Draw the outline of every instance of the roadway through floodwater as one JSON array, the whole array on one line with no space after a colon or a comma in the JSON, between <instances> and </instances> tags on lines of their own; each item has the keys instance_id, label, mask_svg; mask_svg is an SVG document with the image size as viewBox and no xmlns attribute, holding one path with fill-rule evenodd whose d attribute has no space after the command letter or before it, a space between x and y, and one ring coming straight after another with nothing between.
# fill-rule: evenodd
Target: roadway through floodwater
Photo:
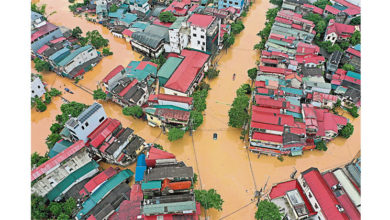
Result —
<instances>
[{"instance_id":1,"label":"roadway through floodwater","mask_svg":"<svg viewBox=\"0 0 390 220\"><path fill-rule=\"evenodd\" d=\"M298 157L286 157L282 163L274 157L262 156L258 159L256 154L248 153L244 147L245 143L240 138L240 130L228 126L228 113L230 105L235 97L235 91L244 83L249 82L246 71L254 66L259 54L254 51L253 46L261 39L255 34L264 27L266 10L270 7L270 2L257 0L253 4L247 17L243 18L245 29L236 38L234 45L226 52L222 51L218 58L218 69L222 71L217 78L209 82L211 89L207 98L207 108L204 113L204 122L195 132L192 137L186 134L183 139L171 143L159 128L152 128L144 121L124 116L121 111L121 107L113 103L101 101L108 116L120 120L123 125L134 129L136 133L150 143L154 142L163 145L166 150L175 154L178 160L184 162L200 175L201 185L198 181L197 188L209 189L214 188L222 197L224 202L222 211L210 210L206 212L209 219L253 219L256 208L255 203L251 203L255 190L263 187L269 177L267 188L274 183L287 180L295 168L300 172L313 166L323 170L342 165L350 161L360 149L360 118L351 120L355 127L355 133L348 139L337 138L328 145L328 151L309 151ZM95 90L97 82L116 66L120 64L125 66L132 60L142 59L139 54L131 50L131 46L122 39L114 38L108 30L100 25L87 22L84 17L75 17L68 9L68 0L41 0L39 4L47 4L46 13L56 12L47 19L57 25L61 25L71 28L78 26L85 32L96 29L106 38L110 40L110 47L114 55L103 59L92 71L86 73L84 78L78 83L91 90ZM32 109L32 150L44 155L47 150L45 139L50 132L49 127L55 120L55 116L60 113L61 98L56 97L45 112L41 113ZM48 83L49 87L54 87L63 91L64 87L70 88L75 94L64 94L63 97L69 100L92 104L94 100L90 94L72 84L70 80L60 77L53 73L43 73L43 80ZM213 140L213 133L218 133L218 140ZM235 72L237 76L233 82L232 78Z\"/></svg>"}]
</instances>

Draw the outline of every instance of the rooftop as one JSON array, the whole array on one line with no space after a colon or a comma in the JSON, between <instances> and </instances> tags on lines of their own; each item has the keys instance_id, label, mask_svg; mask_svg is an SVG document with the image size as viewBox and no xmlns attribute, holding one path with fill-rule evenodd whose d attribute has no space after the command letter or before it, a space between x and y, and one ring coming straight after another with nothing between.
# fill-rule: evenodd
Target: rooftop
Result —
<instances>
[{"instance_id":1,"label":"rooftop","mask_svg":"<svg viewBox=\"0 0 390 220\"><path fill-rule=\"evenodd\" d=\"M200 14L192 14L188 20L187 22L191 25L197 26L205 29L209 27L211 23L215 20L215 18L217 17L208 15Z\"/></svg>"}]
</instances>

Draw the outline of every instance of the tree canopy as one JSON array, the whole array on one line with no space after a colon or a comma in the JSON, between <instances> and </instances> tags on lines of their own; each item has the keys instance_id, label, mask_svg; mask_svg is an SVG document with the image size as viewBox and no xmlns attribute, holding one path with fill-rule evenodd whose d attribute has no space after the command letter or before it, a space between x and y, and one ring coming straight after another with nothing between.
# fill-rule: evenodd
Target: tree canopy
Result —
<instances>
[{"instance_id":1,"label":"tree canopy","mask_svg":"<svg viewBox=\"0 0 390 220\"><path fill-rule=\"evenodd\" d=\"M192 129L195 130L203 123L203 116L201 112L195 111L191 111L190 114L190 118L192 119L193 125Z\"/></svg>"},{"instance_id":2,"label":"tree canopy","mask_svg":"<svg viewBox=\"0 0 390 220\"><path fill-rule=\"evenodd\" d=\"M160 56L156 58L152 58L151 61L152 62L158 65L158 69L165 63L167 59L161 54Z\"/></svg>"},{"instance_id":3,"label":"tree canopy","mask_svg":"<svg viewBox=\"0 0 390 220\"><path fill-rule=\"evenodd\" d=\"M326 142L322 140L318 142L314 145L316 145L316 149L324 151L328 151L327 150Z\"/></svg>"},{"instance_id":4,"label":"tree canopy","mask_svg":"<svg viewBox=\"0 0 390 220\"><path fill-rule=\"evenodd\" d=\"M350 25L360 25L361 23L361 16L359 16L354 18L350 21Z\"/></svg>"},{"instance_id":5,"label":"tree canopy","mask_svg":"<svg viewBox=\"0 0 390 220\"><path fill-rule=\"evenodd\" d=\"M39 196L35 194L31 194L31 218L34 219L60 219L67 220L71 218L69 217L76 208L76 201L72 198L70 198L64 202L57 202L49 201L45 198L41 196Z\"/></svg>"},{"instance_id":6,"label":"tree canopy","mask_svg":"<svg viewBox=\"0 0 390 220\"><path fill-rule=\"evenodd\" d=\"M118 10L118 6L114 4L112 4L109 9L110 12L116 12Z\"/></svg>"},{"instance_id":7,"label":"tree canopy","mask_svg":"<svg viewBox=\"0 0 390 220\"><path fill-rule=\"evenodd\" d=\"M203 112L206 108L206 98L208 94L208 90L204 89L200 89L202 90L195 91L192 95L193 99L193 105L195 110L199 112Z\"/></svg>"},{"instance_id":8,"label":"tree canopy","mask_svg":"<svg viewBox=\"0 0 390 220\"><path fill-rule=\"evenodd\" d=\"M258 220L282 220L283 214L279 212L279 209L277 205L271 202L266 200L263 200L259 202L258 206L258 210L256 211L255 218Z\"/></svg>"},{"instance_id":9,"label":"tree canopy","mask_svg":"<svg viewBox=\"0 0 390 220\"><path fill-rule=\"evenodd\" d=\"M159 20L162 22L167 22L172 23L176 21L176 18L173 14L173 13L169 11L164 11L166 12L161 12L159 16Z\"/></svg>"},{"instance_id":10,"label":"tree canopy","mask_svg":"<svg viewBox=\"0 0 390 220\"><path fill-rule=\"evenodd\" d=\"M33 11L42 15L45 15L46 4L44 4L40 6L39 6L35 3L31 3L31 11Z\"/></svg>"},{"instance_id":11,"label":"tree canopy","mask_svg":"<svg viewBox=\"0 0 390 220\"><path fill-rule=\"evenodd\" d=\"M196 201L200 203L204 209L209 210L207 209L213 208L221 212L223 203L224 202L220 195L219 195L215 189L210 189L208 190L194 190L195 196Z\"/></svg>"},{"instance_id":12,"label":"tree canopy","mask_svg":"<svg viewBox=\"0 0 390 220\"><path fill-rule=\"evenodd\" d=\"M228 125L237 128L241 128L246 122L249 118L249 116L247 110L247 106L248 108L250 98L246 95L246 90L241 86L236 92L236 97L234 100L228 113L229 117L229 120Z\"/></svg>"},{"instance_id":13,"label":"tree canopy","mask_svg":"<svg viewBox=\"0 0 390 220\"><path fill-rule=\"evenodd\" d=\"M44 112L47 108L45 104L43 103L41 99L37 98L35 99L36 105L36 107L35 105L37 111L42 112Z\"/></svg>"},{"instance_id":14,"label":"tree canopy","mask_svg":"<svg viewBox=\"0 0 390 220\"><path fill-rule=\"evenodd\" d=\"M204 74L206 75L208 79L213 79L217 77L219 75L220 71L221 70L217 70L214 68L209 68L207 72Z\"/></svg>"},{"instance_id":15,"label":"tree canopy","mask_svg":"<svg viewBox=\"0 0 390 220\"><path fill-rule=\"evenodd\" d=\"M88 40L92 45L93 46L97 49L101 48L102 47L107 47L108 45L109 40L102 37L102 35L96 30L92 30L94 31L88 31L86 34L86 36Z\"/></svg>"},{"instance_id":16,"label":"tree canopy","mask_svg":"<svg viewBox=\"0 0 390 220\"><path fill-rule=\"evenodd\" d=\"M223 41L226 48L228 48L232 45L234 44L235 40L235 38L233 34L229 34L225 33L223 37Z\"/></svg>"},{"instance_id":17,"label":"tree canopy","mask_svg":"<svg viewBox=\"0 0 390 220\"><path fill-rule=\"evenodd\" d=\"M315 6L321 8L321 9L325 9L326 5L332 5L332 3L328 0L317 0L314 4Z\"/></svg>"},{"instance_id":18,"label":"tree canopy","mask_svg":"<svg viewBox=\"0 0 390 220\"><path fill-rule=\"evenodd\" d=\"M347 110L351 115L351 116L355 118L359 117L358 110L357 106L353 106L352 108L348 108Z\"/></svg>"},{"instance_id":19,"label":"tree canopy","mask_svg":"<svg viewBox=\"0 0 390 220\"><path fill-rule=\"evenodd\" d=\"M33 60L35 65L35 69L39 72L45 71L49 71L50 69L50 64L47 62L38 58L36 58Z\"/></svg>"},{"instance_id":20,"label":"tree canopy","mask_svg":"<svg viewBox=\"0 0 390 220\"><path fill-rule=\"evenodd\" d=\"M347 63L345 63L342 68L343 70L350 71L354 71L355 69L356 68L352 65Z\"/></svg>"},{"instance_id":21,"label":"tree canopy","mask_svg":"<svg viewBox=\"0 0 390 220\"><path fill-rule=\"evenodd\" d=\"M110 51L110 48L106 48L108 47L104 48L103 48L102 52L104 56L108 56L113 54L114 53Z\"/></svg>"},{"instance_id":22,"label":"tree canopy","mask_svg":"<svg viewBox=\"0 0 390 220\"><path fill-rule=\"evenodd\" d=\"M168 140L172 142L173 141L180 139L184 136L185 131L181 129L177 128L170 128L168 134Z\"/></svg>"},{"instance_id":23,"label":"tree canopy","mask_svg":"<svg viewBox=\"0 0 390 220\"><path fill-rule=\"evenodd\" d=\"M141 107L139 106L132 106L130 107L125 107L122 109L122 113L127 116L131 116L139 118L143 115L143 111Z\"/></svg>"},{"instance_id":24,"label":"tree canopy","mask_svg":"<svg viewBox=\"0 0 390 220\"><path fill-rule=\"evenodd\" d=\"M49 160L49 158L47 154L46 154L43 156L39 155L37 152L33 152L35 153L31 154L31 166L33 167L35 165L37 167Z\"/></svg>"},{"instance_id":25,"label":"tree canopy","mask_svg":"<svg viewBox=\"0 0 390 220\"><path fill-rule=\"evenodd\" d=\"M52 89L48 92L52 97L57 96L62 94L62 92L61 92L55 88L50 88Z\"/></svg>"},{"instance_id":26,"label":"tree canopy","mask_svg":"<svg viewBox=\"0 0 390 220\"><path fill-rule=\"evenodd\" d=\"M96 100L105 100L107 95L106 94L101 88L94 90L93 93L93 99Z\"/></svg>"},{"instance_id":27,"label":"tree canopy","mask_svg":"<svg viewBox=\"0 0 390 220\"><path fill-rule=\"evenodd\" d=\"M248 75L248 76L252 81L256 79L257 75L257 68L255 67L253 68L252 68L247 71Z\"/></svg>"},{"instance_id":28,"label":"tree canopy","mask_svg":"<svg viewBox=\"0 0 390 220\"><path fill-rule=\"evenodd\" d=\"M340 135L345 138L349 138L353 133L354 131L354 127L351 123L347 123L347 125L342 128L340 132Z\"/></svg>"},{"instance_id":29,"label":"tree canopy","mask_svg":"<svg viewBox=\"0 0 390 220\"><path fill-rule=\"evenodd\" d=\"M359 44L360 44L361 40L361 35L360 31L355 31L352 35L350 39L351 46L352 44L353 46Z\"/></svg>"},{"instance_id":30,"label":"tree canopy","mask_svg":"<svg viewBox=\"0 0 390 220\"><path fill-rule=\"evenodd\" d=\"M82 32L81 28L77 26L78 27L75 27L72 31L72 36L78 39L81 37Z\"/></svg>"},{"instance_id":31,"label":"tree canopy","mask_svg":"<svg viewBox=\"0 0 390 220\"><path fill-rule=\"evenodd\" d=\"M240 20L237 21L231 24L231 30L233 34L239 34L245 27L242 21Z\"/></svg>"}]
</instances>

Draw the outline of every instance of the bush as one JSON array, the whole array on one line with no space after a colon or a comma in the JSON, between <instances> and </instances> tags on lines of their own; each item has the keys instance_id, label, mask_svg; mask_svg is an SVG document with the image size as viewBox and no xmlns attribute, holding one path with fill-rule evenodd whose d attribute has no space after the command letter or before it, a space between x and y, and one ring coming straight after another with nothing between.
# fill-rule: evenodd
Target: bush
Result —
<instances>
[{"instance_id":1,"label":"bush","mask_svg":"<svg viewBox=\"0 0 390 220\"><path fill-rule=\"evenodd\" d=\"M106 94L101 88L98 89L93 91L93 99L96 100L105 100L107 95Z\"/></svg>"},{"instance_id":2,"label":"bush","mask_svg":"<svg viewBox=\"0 0 390 220\"><path fill-rule=\"evenodd\" d=\"M348 71L354 71L355 69L356 68L352 65L347 63L343 65L342 69Z\"/></svg>"},{"instance_id":3,"label":"bush","mask_svg":"<svg viewBox=\"0 0 390 220\"><path fill-rule=\"evenodd\" d=\"M163 146L155 143L154 142L153 146L158 149L163 150L164 150Z\"/></svg>"},{"instance_id":4,"label":"bush","mask_svg":"<svg viewBox=\"0 0 390 220\"><path fill-rule=\"evenodd\" d=\"M34 61L35 66L34 68L39 72L45 71L49 71L50 69L50 65L49 63L38 58L36 58L32 61Z\"/></svg>"},{"instance_id":5,"label":"bush","mask_svg":"<svg viewBox=\"0 0 390 220\"><path fill-rule=\"evenodd\" d=\"M173 141L180 139L184 136L185 131L177 128L171 128L168 133L168 140L172 142Z\"/></svg>"},{"instance_id":6,"label":"bush","mask_svg":"<svg viewBox=\"0 0 390 220\"><path fill-rule=\"evenodd\" d=\"M216 78L219 74L220 70L217 70L213 68L211 68L206 72L205 73L205 74L209 80Z\"/></svg>"},{"instance_id":7,"label":"bush","mask_svg":"<svg viewBox=\"0 0 390 220\"><path fill-rule=\"evenodd\" d=\"M45 104L40 100L42 99L36 99L36 110L40 112L44 112L47 108Z\"/></svg>"},{"instance_id":8,"label":"bush","mask_svg":"<svg viewBox=\"0 0 390 220\"><path fill-rule=\"evenodd\" d=\"M248 76L252 81L256 79L257 75L257 68L255 67L253 68L252 68L247 71L248 75Z\"/></svg>"},{"instance_id":9,"label":"bush","mask_svg":"<svg viewBox=\"0 0 390 220\"><path fill-rule=\"evenodd\" d=\"M169 11L164 11L166 12L161 12L159 16L159 20L162 22L167 22L172 23L176 21L176 18L173 14L173 13Z\"/></svg>"},{"instance_id":10,"label":"bush","mask_svg":"<svg viewBox=\"0 0 390 220\"><path fill-rule=\"evenodd\" d=\"M271 202L266 200L263 200L259 202L257 211L256 212L255 216L256 220L282 220L283 215L284 214L279 211L279 207L275 204Z\"/></svg>"},{"instance_id":11,"label":"bush","mask_svg":"<svg viewBox=\"0 0 390 220\"><path fill-rule=\"evenodd\" d=\"M358 110L359 109L355 106L351 107L353 108L347 108L347 110L351 115L351 116L355 118L359 117Z\"/></svg>"},{"instance_id":12,"label":"bush","mask_svg":"<svg viewBox=\"0 0 390 220\"><path fill-rule=\"evenodd\" d=\"M354 131L354 127L351 123L347 123L347 125L342 128L340 132L340 135L345 138L349 138L353 133Z\"/></svg>"},{"instance_id":13,"label":"bush","mask_svg":"<svg viewBox=\"0 0 390 220\"><path fill-rule=\"evenodd\" d=\"M48 93L53 97L58 96L62 94L60 91L55 88L51 88L51 89Z\"/></svg>"},{"instance_id":14,"label":"bush","mask_svg":"<svg viewBox=\"0 0 390 220\"><path fill-rule=\"evenodd\" d=\"M103 48L102 52L104 56L106 56L113 55L113 51L112 53L109 48Z\"/></svg>"},{"instance_id":15,"label":"bush","mask_svg":"<svg viewBox=\"0 0 390 220\"><path fill-rule=\"evenodd\" d=\"M139 106L132 106L130 107L126 107L122 109L122 113L127 116L131 116L139 118L143 115L143 111L141 107Z\"/></svg>"},{"instance_id":16,"label":"bush","mask_svg":"<svg viewBox=\"0 0 390 220\"><path fill-rule=\"evenodd\" d=\"M315 150L316 149L324 151L328 151L327 150L326 142L322 140L320 141L315 144L316 146Z\"/></svg>"}]
</instances>

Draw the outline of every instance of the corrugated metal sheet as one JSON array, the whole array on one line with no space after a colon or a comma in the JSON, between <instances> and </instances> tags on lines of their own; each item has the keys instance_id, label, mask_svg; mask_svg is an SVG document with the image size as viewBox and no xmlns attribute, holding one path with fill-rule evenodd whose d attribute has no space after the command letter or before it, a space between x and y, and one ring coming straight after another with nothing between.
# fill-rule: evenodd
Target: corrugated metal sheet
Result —
<instances>
[{"instance_id":1,"label":"corrugated metal sheet","mask_svg":"<svg viewBox=\"0 0 390 220\"><path fill-rule=\"evenodd\" d=\"M361 204L361 196L345 174L341 169L336 169L338 170L334 171L333 172L337 179L341 184L343 188L350 198L355 205L356 206L360 206Z\"/></svg>"},{"instance_id":2,"label":"corrugated metal sheet","mask_svg":"<svg viewBox=\"0 0 390 220\"><path fill-rule=\"evenodd\" d=\"M196 202L194 201L186 201L186 202L166 203L160 204L144 205L143 208L142 213L146 215L149 215L163 213L169 212L168 213L180 212L187 211L191 211L195 212L196 210Z\"/></svg>"}]
</instances>

